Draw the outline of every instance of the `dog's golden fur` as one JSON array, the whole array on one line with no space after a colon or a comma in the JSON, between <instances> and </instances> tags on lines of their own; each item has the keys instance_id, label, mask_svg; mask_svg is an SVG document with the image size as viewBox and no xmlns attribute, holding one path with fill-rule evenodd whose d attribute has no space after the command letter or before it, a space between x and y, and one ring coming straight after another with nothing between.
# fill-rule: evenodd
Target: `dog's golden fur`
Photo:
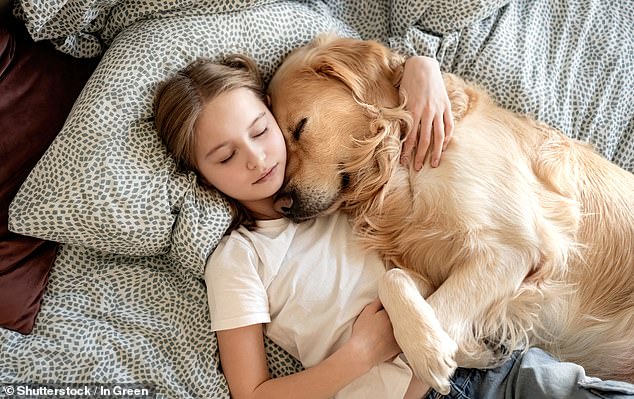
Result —
<instances>
[{"instance_id":1,"label":"dog's golden fur","mask_svg":"<svg viewBox=\"0 0 634 399\"><path fill-rule=\"evenodd\" d=\"M395 268L388 271L379 291L392 320L397 339L419 377L441 391L448 391L448 379L456 366L491 367L510 350L536 344L562 359L582 364L590 375L634 382L634 176L600 157L587 145L571 140L551 127L497 106L483 90L451 74L443 74L455 117L455 135L438 168L425 167L420 173L399 165L402 135L412 122L400 99L397 87L404 59L376 42L322 36L288 56L270 84L273 110L286 137L288 152L287 180L282 201L289 217L300 220L341 209L350 214L356 231L366 246L378 250Z\"/></svg>"}]
</instances>

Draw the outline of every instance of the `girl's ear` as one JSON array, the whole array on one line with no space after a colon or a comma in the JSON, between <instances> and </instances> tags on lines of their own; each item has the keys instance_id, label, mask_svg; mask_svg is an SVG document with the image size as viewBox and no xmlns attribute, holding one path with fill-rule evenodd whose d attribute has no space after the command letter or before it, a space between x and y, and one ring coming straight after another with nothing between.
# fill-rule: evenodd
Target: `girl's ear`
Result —
<instances>
[{"instance_id":1,"label":"girl's ear","mask_svg":"<svg viewBox=\"0 0 634 399\"><path fill-rule=\"evenodd\" d=\"M269 94L266 94L265 99L266 106L269 108L271 107L271 99Z\"/></svg>"}]
</instances>

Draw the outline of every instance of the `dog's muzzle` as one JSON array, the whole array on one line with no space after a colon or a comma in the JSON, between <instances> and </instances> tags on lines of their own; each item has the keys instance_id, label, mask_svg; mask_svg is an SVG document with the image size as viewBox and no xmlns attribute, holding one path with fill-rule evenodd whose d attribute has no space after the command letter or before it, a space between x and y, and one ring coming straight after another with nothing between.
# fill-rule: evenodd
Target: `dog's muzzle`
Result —
<instances>
[{"instance_id":1,"label":"dog's muzzle","mask_svg":"<svg viewBox=\"0 0 634 399\"><path fill-rule=\"evenodd\" d=\"M289 191L282 191L277 194L274 204L274 209L284 216L296 222L300 222L312 219L325 213L329 204L325 204L319 201L302 200L294 190Z\"/></svg>"},{"instance_id":2,"label":"dog's muzzle","mask_svg":"<svg viewBox=\"0 0 634 399\"><path fill-rule=\"evenodd\" d=\"M285 217L289 217L291 213L294 201L291 194L281 193L277 195L274 204L274 209L279 213L285 216Z\"/></svg>"}]
</instances>

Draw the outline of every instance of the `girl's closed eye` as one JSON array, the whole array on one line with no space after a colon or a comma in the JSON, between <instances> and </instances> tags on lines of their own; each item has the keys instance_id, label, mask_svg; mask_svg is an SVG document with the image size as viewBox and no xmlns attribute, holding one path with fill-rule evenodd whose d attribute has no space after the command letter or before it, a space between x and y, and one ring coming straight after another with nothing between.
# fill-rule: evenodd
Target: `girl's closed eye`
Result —
<instances>
[{"instance_id":1,"label":"girl's closed eye","mask_svg":"<svg viewBox=\"0 0 634 399\"><path fill-rule=\"evenodd\" d=\"M219 161L219 163L224 164L228 163L233 157L235 153L235 151L232 151L231 153L226 156L221 158Z\"/></svg>"},{"instance_id":2,"label":"girl's closed eye","mask_svg":"<svg viewBox=\"0 0 634 399\"><path fill-rule=\"evenodd\" d=\"M260 132L253 136L255 138L259 137L265 134L268 130L268 126L266 127Z\"/></svg>"}]
</instances>

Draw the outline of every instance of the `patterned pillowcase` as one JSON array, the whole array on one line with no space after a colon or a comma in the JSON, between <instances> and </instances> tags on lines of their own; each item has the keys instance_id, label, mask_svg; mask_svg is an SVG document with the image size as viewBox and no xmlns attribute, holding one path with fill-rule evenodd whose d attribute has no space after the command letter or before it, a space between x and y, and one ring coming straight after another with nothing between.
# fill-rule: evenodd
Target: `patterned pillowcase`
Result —
<instances>
[{"instance_id":1,"label":"patterned pillowcase","mask_svg":"<svg viewBox=\"0 0 634 399\"><path fill-rule=\"evenodd\" d=\"M398 37L404 37L408 35L408 30L421 29L429 33L440 36L444 34L462 29L493 14L499 8L507 4L510 0L465 0L461 1L447 0L425 0L415 1L393 0L391 6L391 21L392 35Z\"/></svg>"},{"instance_id":2,"label":"patterned pillowcase","mask_svg":"<svg viewBox=\"0 0 634 399\"><path fill-rule=\"evenodd\" d=\"M445 34L465 28L492 15L500 8L509 3L509 0L464 0L459 2L451 0L444 0L442 1L432 1L430 5L421 16L417 25L427 31Z\"/></svg>"},{"instance_id":3,"label":"patterned pillowcase","mask_svg":"<svg viewBox=\"0 0 634 399\"><path fill-rule=\"evenodd\" d=\"M138 20L158 18L163 15L171 15L175 12L192 15L207 15L224 12L233 12L272 2L276 0L231 0L202 3L197 0L179 0L150 2L134 0L51 0L46 1L24 0L15 2L14 14L24 21L32 37L37 40L51 40L57 49L77 57L93 57L101 55L117 34Z\"/></svg>"},{"instance_id":4,"label":"patterned pillowcase","mask_svg":"<svg viewBox=\"0 0 634 399\"><path fill-rule=\"evenodd\" d=\"M205 261L226 229L230 220L228 209L217 193L199 188L193 175L179 172L164 148L154 128L152 111L154 91L159 83L198 57L220 58L231 53L244 53L254 57L267 81L284 56L294 48L307 42L320 32L333 31L343 35L356 35L352 30L336 19L297 3L289 2L268 5L239 12L201 16L179 16L138 22L121 32L115 39L78 99L61 132L25 182L11 205L10 228L15 232L55 241L81 245L102 251L135 256L145 256L169 252L189 271L202 276Z\"/></svg>"}]
</instances>

